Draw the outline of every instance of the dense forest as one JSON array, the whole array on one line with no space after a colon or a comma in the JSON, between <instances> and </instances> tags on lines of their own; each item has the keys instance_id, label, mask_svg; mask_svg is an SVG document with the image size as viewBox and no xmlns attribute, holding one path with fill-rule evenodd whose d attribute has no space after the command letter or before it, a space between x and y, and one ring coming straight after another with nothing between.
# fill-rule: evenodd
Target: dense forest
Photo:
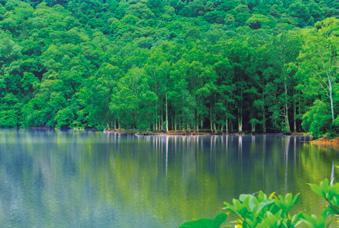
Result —
<instances>
[{"instance_id":1,"label":"dense forest","mask_svg":"<svg viewBox=\"0 0 339 228\"><path fill-rule=\"evenodd\" d=\"M318 137L324 134L337 134L339 126L338 108L339 96L337 48L339 44L339 21L336 17L339 13L339 3L334 0L0 0L0 127L33 127L113 129L118 128L160 131L177 130L224 132L280 132L307 131Z\"/></svg>"}]
</instances>

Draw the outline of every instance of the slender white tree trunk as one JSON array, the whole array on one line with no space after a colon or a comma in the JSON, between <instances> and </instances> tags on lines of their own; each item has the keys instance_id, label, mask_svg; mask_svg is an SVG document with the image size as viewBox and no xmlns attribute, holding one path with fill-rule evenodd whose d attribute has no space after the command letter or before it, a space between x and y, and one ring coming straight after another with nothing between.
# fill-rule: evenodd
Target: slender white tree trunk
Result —
<instances>
[{"instance_id":1,"label":"slender white tree trunk","mask_svg":"<svg viewBox=\"0 0 339 228\"><path fill-rule=\"evenodd\" d=\"M169 129L168 128L168 101L167 92L166 94L165 100L165 104L166 108L165 106L166 111L165 109L166 114L165 112L166 117L164 118L166 118L165 122L166 120L166 131L167 133Z\"/></svg>"},{"instance_id":2,"label":"slender white tree trunk","mask_svg":"<svg viewBox=\"0 0 339 228\"><path fill-rule=\"evenodd\" d=\"M284 82L285 96L285 124L286 130L289 134L290 130L290 127L288 113L288 95L287 86L286 77Z\"/></svg>"},{"instance_id":3,"label":"slender white tree trunk","mask_svg":"<svg viewBox=\"0 0 339 228\"><path fill-rule=\"evenodd\" d=\"M262 112L262 123L263 133L266 133L266 119L265 104L265 99L263 95L263 99Z\"/></svg>"},{"instance_id":4,"label":"slender white tree trunk","mask_svg":"<svg viewBox=\"0 0 339 228\"><path fill-rule=\"evenodd\" d=\"M332 122L333 122L335 118L334 115L334 109L333 98L332 83L329 76L328 75L328 80L329 92L330 106L331 110L331 114Z\"/></svg>"},{"instance_id":5,"label":"slender white tree trunk","mask_svg":"<svg viewBox=\"0 0 339 228\"><path fill-rule=\"evenodd\" d=\"M297 131L296 120L296 103L294 97L293 100L293 129L295 133Z\"/></svg>"},{"instance_id":6,"label":"slender white tree trunk","mask_svg":"<svg viewBox=\"0 0 339 228\"><path fill-rule=\"evenodd\" d=\"M239 112L238 115L238 133L242 133L243 131L243 114L242 103L241 101L241 106L239 110L237 111Z\"/></svg>"},{"instance_id":7,"label":"slender white tree trunk","mask_svg":"<svg viewBox=\"0 0 339 228\"><path fill-rule=\"evenodd\" d=\"M238 133L242 133L243 129L242 114L241 114L238 119Z\"/></svg>"}]
</instances>

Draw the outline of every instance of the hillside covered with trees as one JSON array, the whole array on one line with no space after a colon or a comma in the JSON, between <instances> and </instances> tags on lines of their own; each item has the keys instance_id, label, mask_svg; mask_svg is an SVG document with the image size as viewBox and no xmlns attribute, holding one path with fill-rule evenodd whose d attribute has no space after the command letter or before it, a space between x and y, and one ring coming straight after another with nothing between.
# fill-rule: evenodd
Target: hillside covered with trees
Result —
<instances>
[{"instance_id":1,"label":"hillside covered with trees","mask_svg":"<svg viewBox=\"0 0 339 228\"><path fill-rule=\"evenodd\" d=\"M307 131L318 137L326 133L337 134L339 125L338 109L339 95L337 50L339 43L338 2L333 0L24 0L0 0L0 127L42 127L65 128L119 128L160 131L171 130L209 130L213 132L280 132Z\"/></svg>"}]
</instances>

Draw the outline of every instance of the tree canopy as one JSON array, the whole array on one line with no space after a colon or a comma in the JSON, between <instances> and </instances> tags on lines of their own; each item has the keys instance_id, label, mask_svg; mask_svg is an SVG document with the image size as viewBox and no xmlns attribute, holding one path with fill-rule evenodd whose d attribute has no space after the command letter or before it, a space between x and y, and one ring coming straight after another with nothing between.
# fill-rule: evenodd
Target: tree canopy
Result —
<instances>
[{"instance_id":1,"label":"tree canopy","mask_svg":"<svg viewBox=\"0 0 339 228\"><path fill-rule=\"evenodd\" d=\"M326 133L337 134L339 125L337 105L339 101L337 63L338 33L338 6L335 1L327 0L314 1L236 0L140 0L0 0L0 127L41 127L66 128L123 128L160 131L173 130L208 130L214 132L286 132L306 130L318 137Z\"/></svg>"}]
</instances>

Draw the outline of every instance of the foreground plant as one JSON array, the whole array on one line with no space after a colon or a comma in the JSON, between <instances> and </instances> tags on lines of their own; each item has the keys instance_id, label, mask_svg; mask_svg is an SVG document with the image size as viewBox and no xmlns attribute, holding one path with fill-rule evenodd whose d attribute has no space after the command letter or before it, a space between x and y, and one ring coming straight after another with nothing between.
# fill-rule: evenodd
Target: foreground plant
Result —
<instances>
[{"instance_id":1,"label":"foreground plant","mask_svg":"<svg viewBox=\"0 0 339 228\"><path fill-rule=\"evenodd\" d=\"M239 200L235 199L233 200L232 204L225 202L224 210L229 213L236 215L239 219L238 224L244 227L273 227L271 226L280 227L295 227L299 223L302 216L301 214L297 214L292 216L290 214L291 209L296 205L299 200L299 194L293 195L289 193L284 196L272 194L269 196L260 191L258 194L254 195L250 194L246 194L240 195Z\"/></svg>"},{"instance_id":2,"label":"foreground plant","mask_svg":"<svg viewBox=\"0 0 339 228\"><path fill-rule=\"evenodd\" d=\"M277 195L274 193L267 195L261 191L256 194L243 194L239 196L239 199L233 199L231 203L224 202L224 206L225 216L221 218L220 214L214 219L203 219L187 222L179 226L182 228L208 227L213 228L219 227L225 223L227 216L237 218L233 221L228 222L244 228L261 227L274 227L291 228L296 227L301 224L305 224L309 227L327 227L331 224L333 217L339 215L339 184L331 185L327 179L322 181L319 185L310 184L312 191L321 196L325 200L327 201L328 205L323 211L320 216L310 215L299 212L293 214L291 211L299 201L300 197L300 194L292 195L294 194L289 193L285 195Z\"/></svg>"},{"instance_id":3,"label":"foreground plant","mask_svg":"<svg viewBox=\"0 0 339 228\"><path fill-rule=\"evenodd\" d=\"M322 212L320 216L310 215L305 214L304 217L303 221L311 227L319 228L323 227L327 227L333 222L332 220L334 217L339 215L339 184L337 183L333 185L332 186L328 179L324 179L319 185L311 184L310 185L311 188L313 192L320 196L327 201L328 205L327 206Z\"/></svg>"}]
</instances>

